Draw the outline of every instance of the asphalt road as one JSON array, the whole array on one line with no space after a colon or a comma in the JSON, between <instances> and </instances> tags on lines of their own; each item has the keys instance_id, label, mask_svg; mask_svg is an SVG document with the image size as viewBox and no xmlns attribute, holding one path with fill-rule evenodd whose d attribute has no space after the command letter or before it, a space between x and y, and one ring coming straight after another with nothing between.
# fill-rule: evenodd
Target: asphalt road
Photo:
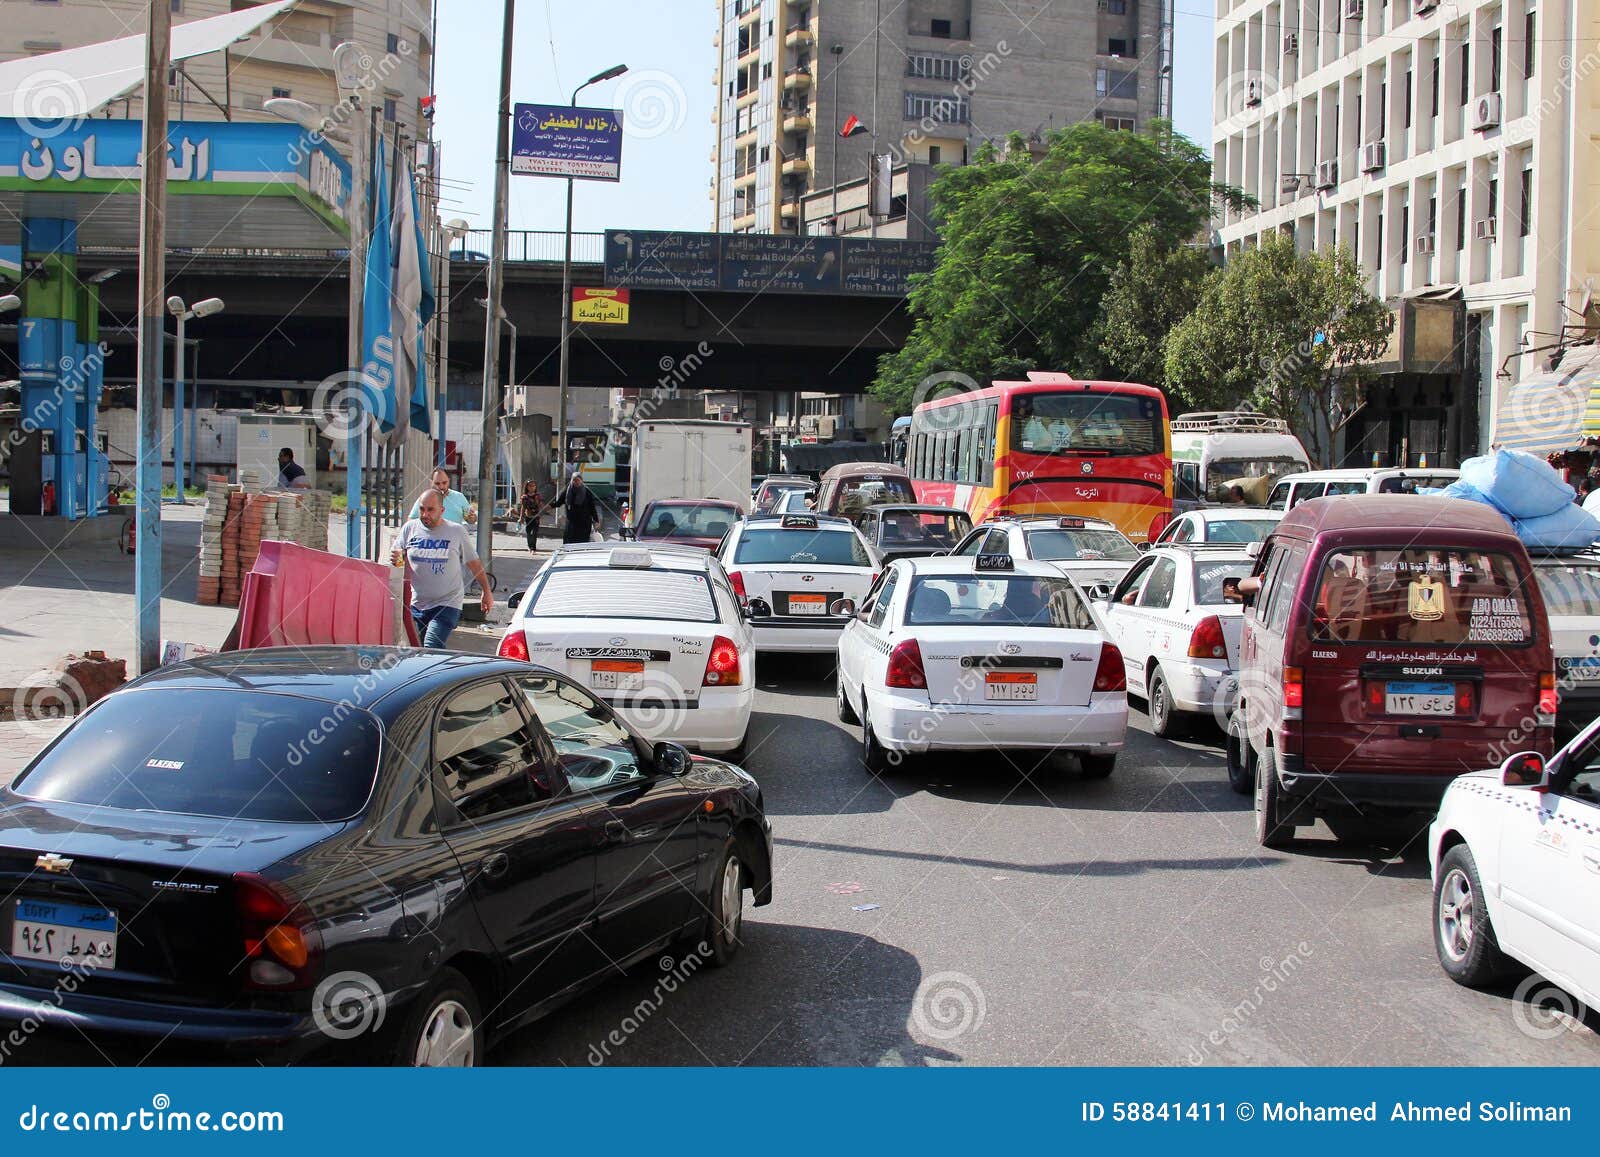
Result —
<instances>
[{"instance_id":1,"label":"asphalt road","mask_svg":"<svg viewBox=\"0 0 1600 1157\"><path fill-rule=\"evenodd\" d=\"M1266 852L1255 843L1249 801L1228 791L1214 731L1186 743L1156 740L1139 714L1115 774L1102 783L1079 780L1072 760L1013 760L1000 753L916 760L875 780L858 759L859 730L836 722L829 665L764 655L748 768L762 783L777 842L774 903L746 914L745 949L730 968L683 977L645 965L505 1041L489 1058L500 1064L898 1065L1467 1064L1600 1064L1597 1022L1545 1017L1514 981L1497 993L1469 992L1446 979L1433 955L1426 859L1334 845L1321 827L1286 852Z\"/></svg>"}]
</instances>

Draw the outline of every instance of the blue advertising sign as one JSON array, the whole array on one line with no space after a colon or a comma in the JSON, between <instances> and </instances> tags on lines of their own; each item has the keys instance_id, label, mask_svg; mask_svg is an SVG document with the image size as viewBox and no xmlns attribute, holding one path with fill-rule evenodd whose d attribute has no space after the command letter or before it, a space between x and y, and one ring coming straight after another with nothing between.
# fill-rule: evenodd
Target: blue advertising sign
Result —
<instances>
[{"instance_id":1,"label":"blue advertising sign","mask_svg":"<svg viewBox=\"0 0 1600 1157\"><path fill-rule=\"evenodd\" d=\"M511 172L519 174L619 181L623 130L621 110L520 103L515 106L511 150Z\"/></svg>"}]
</instances>

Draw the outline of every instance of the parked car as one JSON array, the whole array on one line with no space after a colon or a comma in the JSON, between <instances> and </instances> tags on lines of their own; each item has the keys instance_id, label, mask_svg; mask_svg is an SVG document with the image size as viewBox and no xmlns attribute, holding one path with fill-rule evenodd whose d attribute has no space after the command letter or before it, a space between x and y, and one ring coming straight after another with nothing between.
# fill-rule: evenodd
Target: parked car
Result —
<instances>
[{"instance_id":1,"label":"parked car","mask_svg":"<svg viewBox=\"0 0 1600 1157\"><path fill-rule=\"evenodd\" d=\"M1358 494L1412 494L1421 489L1446 487L1459 478L1459 470L1448 468L1359 468L1320 470L1280 476L1266 498L1265 508L1281 511L1288 510L1311 498Z\"/></svg>"},{"instance_id":2,"label":"parked car","mask_svg":"<svg viewBox=\"0 0 1600 1157\"><path fill-rule=\"evenodd\" d=\"M691 546L714 551L730 528L743 515L738 504L718 500L665 499L649 502L634 519L633 538L641 542L660 542Z\"/></svg>"},{"instance_id":3,"label":"parked car","mask_svg":"<svg viewBox=\"0 0 1600 1157\"><path fill-rule=\"evenodd\" d=\"M507 660L410 648L317 647L236 652L160 669L93 705L0 791L0 877L7 881L0 916L0 1022L69 1027L117 1055L131 1040L134 1061L158 1047L274 1063L345 1056L406 1064L474 1065L495 1040L624 968L684 939L705 942L712 963L727 963L739 949L744 892L759 906L771 900L771 840L759 788L745 772L668 743L646 744L586 689L554 672ZM376 1033L351 1033L336 985L356 978Z\"/></svg>"},{"instance_id":4,"label":"parked car","mask_svg":"<svg viewBox=\"0 0 1600 1157\"><path fill-rule=\"evenodd\" d=\"M1513 753L1497 768L1458 777L1446 791L1429 833L1435 945L1441 967L1457 983L1474 986L1493 984L1519 963L1540 973L1591 1008L1600 1008L1600 904L1595 903L1595 882L1600 873L1600 724L1597 720L1549 761L1535 750Z\"/></svg>"},{"instance_id":5,"label":"parked car","mask_svg":"<svg viewBox=\"0 0 1600 1157\"><path fill-rule=\"evenodd\" d=\"M858 523L858 529L885 561L901 558L918 557L948 553L972 528L971 516L965 511L934 505L908 504L881 504L867 508Z\"/></svg>"},{"instance_id":6,"label":"parked car","mask_svg":"<svg viewBox=\"0 0 1600 1157\"><path fill-rule=\"evenodd\" d=\"M1049 562L1061 573L1083 585L1091 594L1102 595L1141 557L1139 549L1108 520L1085 517L1051 516L999 517L980 524L950 552L954 555L1007 554L1016 559Z\"/></svg>"},{"instance_id":7,"label":"parked car","mask_svg":"<svg viewBox=\"0 0 1600 1157\"><path fill-rule=\"evenodd\" d=\"M1486 764L1494 747L1517 735L1521 745L1548 755L1552 749L1557 700L1548 621L1527 553L1503 517L1485 505L1440 497L1422 503L1401 495L1364 495L1310 500L1293 508L1262 544L1246 590L1238 704L1229 722L1228 771L1236 790L1254 788L1258 841L1281 848L1299 828L1323 817L1341 839L1398 833L1398 824L1434 812L1451 778Z\"/></svg>"},{"instance_id":8,"label":"parked car","mask_svg":"<svg viewBox=\"0 0 1600 1157\"><path fill-rule=\"evenodd\" d=\"M1537 554L1532 557L1535 573L1550 622L1552 642L1556 658L1557 687L1559 695L1558 730L1568 738L1600 715L1600 552L1591 550L1572 554Z\"/></svg>"},{"instance_id":9,"label":"parked car","mask_svg":"<svg viewBox=\"0 0 1600 1157\"><path fill-rule=\"evenodd\" d=\"M745 602L758 649L768 651L832 653L845 622L831 610L840 598L858 599L864 596L882 566L877 554L848 520L812 514L754 515L739 522L724 542L718 556L738 597Z\"/></svg>"},{"instance_id":10,"label":"parked car","mask_svg":"<svg viewBox=\"0 0 1600 1157\"><path fill-rule=\"evenodd\" d=\"M1110 638L1118 645L1126 666L1129 691L1146 698L1153 733L1165 737L1182 732L1206 715L1225 722L1238 688L1237 676L1243 607L1226 599L1227 584L1249 575L1255 561L1239 546L1156 546L1134 566L1099 607Z\"/></svg>"},{"instance_id":11,"label":"parked car","mask_svg":"<svg viewBox=\"0 0 1600 1157\"><path fill-rule=\"evenodd\" d=\"M1156 544L1243 544L1264 539L1281 518L1281 512L1237 505L1196 508L1179 515L1157 536Z\"/></svg>"},{"instance_id":12,"label":"parked car","mask_svg":"<svg viewBox=\"0 0 1600 1157\"><path fill-rule=\"evenodd\" d=\"M870 506L887 503L913 503L917 501L910 475L904 468L885 461L868 461L841 464L830 468L822 475L815 498L815 509L822 514L847 517L854 521Z\"/></svg>"}]
</instances>

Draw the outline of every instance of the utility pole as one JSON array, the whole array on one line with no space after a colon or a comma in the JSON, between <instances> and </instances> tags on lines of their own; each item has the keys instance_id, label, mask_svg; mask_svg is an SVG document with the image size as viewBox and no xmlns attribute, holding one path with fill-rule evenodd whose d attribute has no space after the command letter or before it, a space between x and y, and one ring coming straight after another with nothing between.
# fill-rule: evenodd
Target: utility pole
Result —
<instances>
[{"instance_id":1,"label":"utility pole","mask_svg":"<svg viewBox=\"0 0 1600 1157\"><path fill-rule=\"evenodd\" d=\"M837 160L839 139L841 126L838 96L839 72L844 48L843 44L835 43L830 46L830 54L833 59L832 75L833 99L833 107L830 112L829 128L831 137L830 182L832 186L832 203L833 235L839 235L838 201L839 173Z\"/></svg>"},{"instance_id":2,"label":"utility pole","mask_svg":"<svg viewBox=\"0 0 1600 1157\"><path fill-rule=\"evenodd\" d=\"M135 571L137 670L142 676L160 665L160 600L162 588L161 487L162 482L161 423L163 406L162 369L165 308L165 208L167 179L168 93L167 76L170 63L171 0L148 0L142 148L139 289L140 310L137 343L137 378L136 567Z\"/></svg>"},{"instance_id":3,"label":"utility pole","mask_svg":"<svg viewBox=\"0 0 1600 1157\"><path fill-rule=\"evenodd\" d=\"M872 183L874 169L877 163L877 126L880 115L879 102L880 65L879 52L882 20L881 11L881 0L875 0L875 19L873 53L873 113L871 127L871 156L869 160L867 193L870 224L870 237L877 237L878 220L877 215L872 212L872 200L873 192Z\"/></svg>"},{"instance_id":4,"label":"utility pole","mask_svg":"<svg viewBox=\"0 0 1600 1157\"><path fill-rule=\"evenodd\" d=\"M511 79L515 9L515 0L504 0L490 267L488 271L488 311L484 350L483 413L478 480L477 552L486 571L492 569L494 483L501 395L499 345L508 204L508 187L511 113Z\"/></svg>"}]
</instances>

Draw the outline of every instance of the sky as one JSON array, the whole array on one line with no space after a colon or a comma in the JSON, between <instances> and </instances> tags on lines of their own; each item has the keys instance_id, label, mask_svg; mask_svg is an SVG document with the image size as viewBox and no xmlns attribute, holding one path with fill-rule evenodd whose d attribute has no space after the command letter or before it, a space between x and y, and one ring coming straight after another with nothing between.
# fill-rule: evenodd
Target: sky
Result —
<instances>
[{"instance_id":1,"label":"sky","mask_svg":"<svg viewBox=\"0 0 1600 1157\"><path fill-rule=\"evenodd\" d=\"M513 102L566 103L577 84L617 63L627 64L628 75L586 89L579 103L624 109L623 177L619 182L577 181L573 225L578 232L618 228L708 230L712 228L708 191L712 168L716 11L710 0L523 0L517 5L512 92ZM439 98L435 122L444 168L442 217L465 217L475 229L490 226L502 0L439 0L442 15L438 34L435 88ZM1174 122L1177 129L1209 150L1212 79L1212 0L1176 0ZM564 181L514 174L510 179L510 229L561 231L564 213Z\"/></svg>"}]
</instances>

